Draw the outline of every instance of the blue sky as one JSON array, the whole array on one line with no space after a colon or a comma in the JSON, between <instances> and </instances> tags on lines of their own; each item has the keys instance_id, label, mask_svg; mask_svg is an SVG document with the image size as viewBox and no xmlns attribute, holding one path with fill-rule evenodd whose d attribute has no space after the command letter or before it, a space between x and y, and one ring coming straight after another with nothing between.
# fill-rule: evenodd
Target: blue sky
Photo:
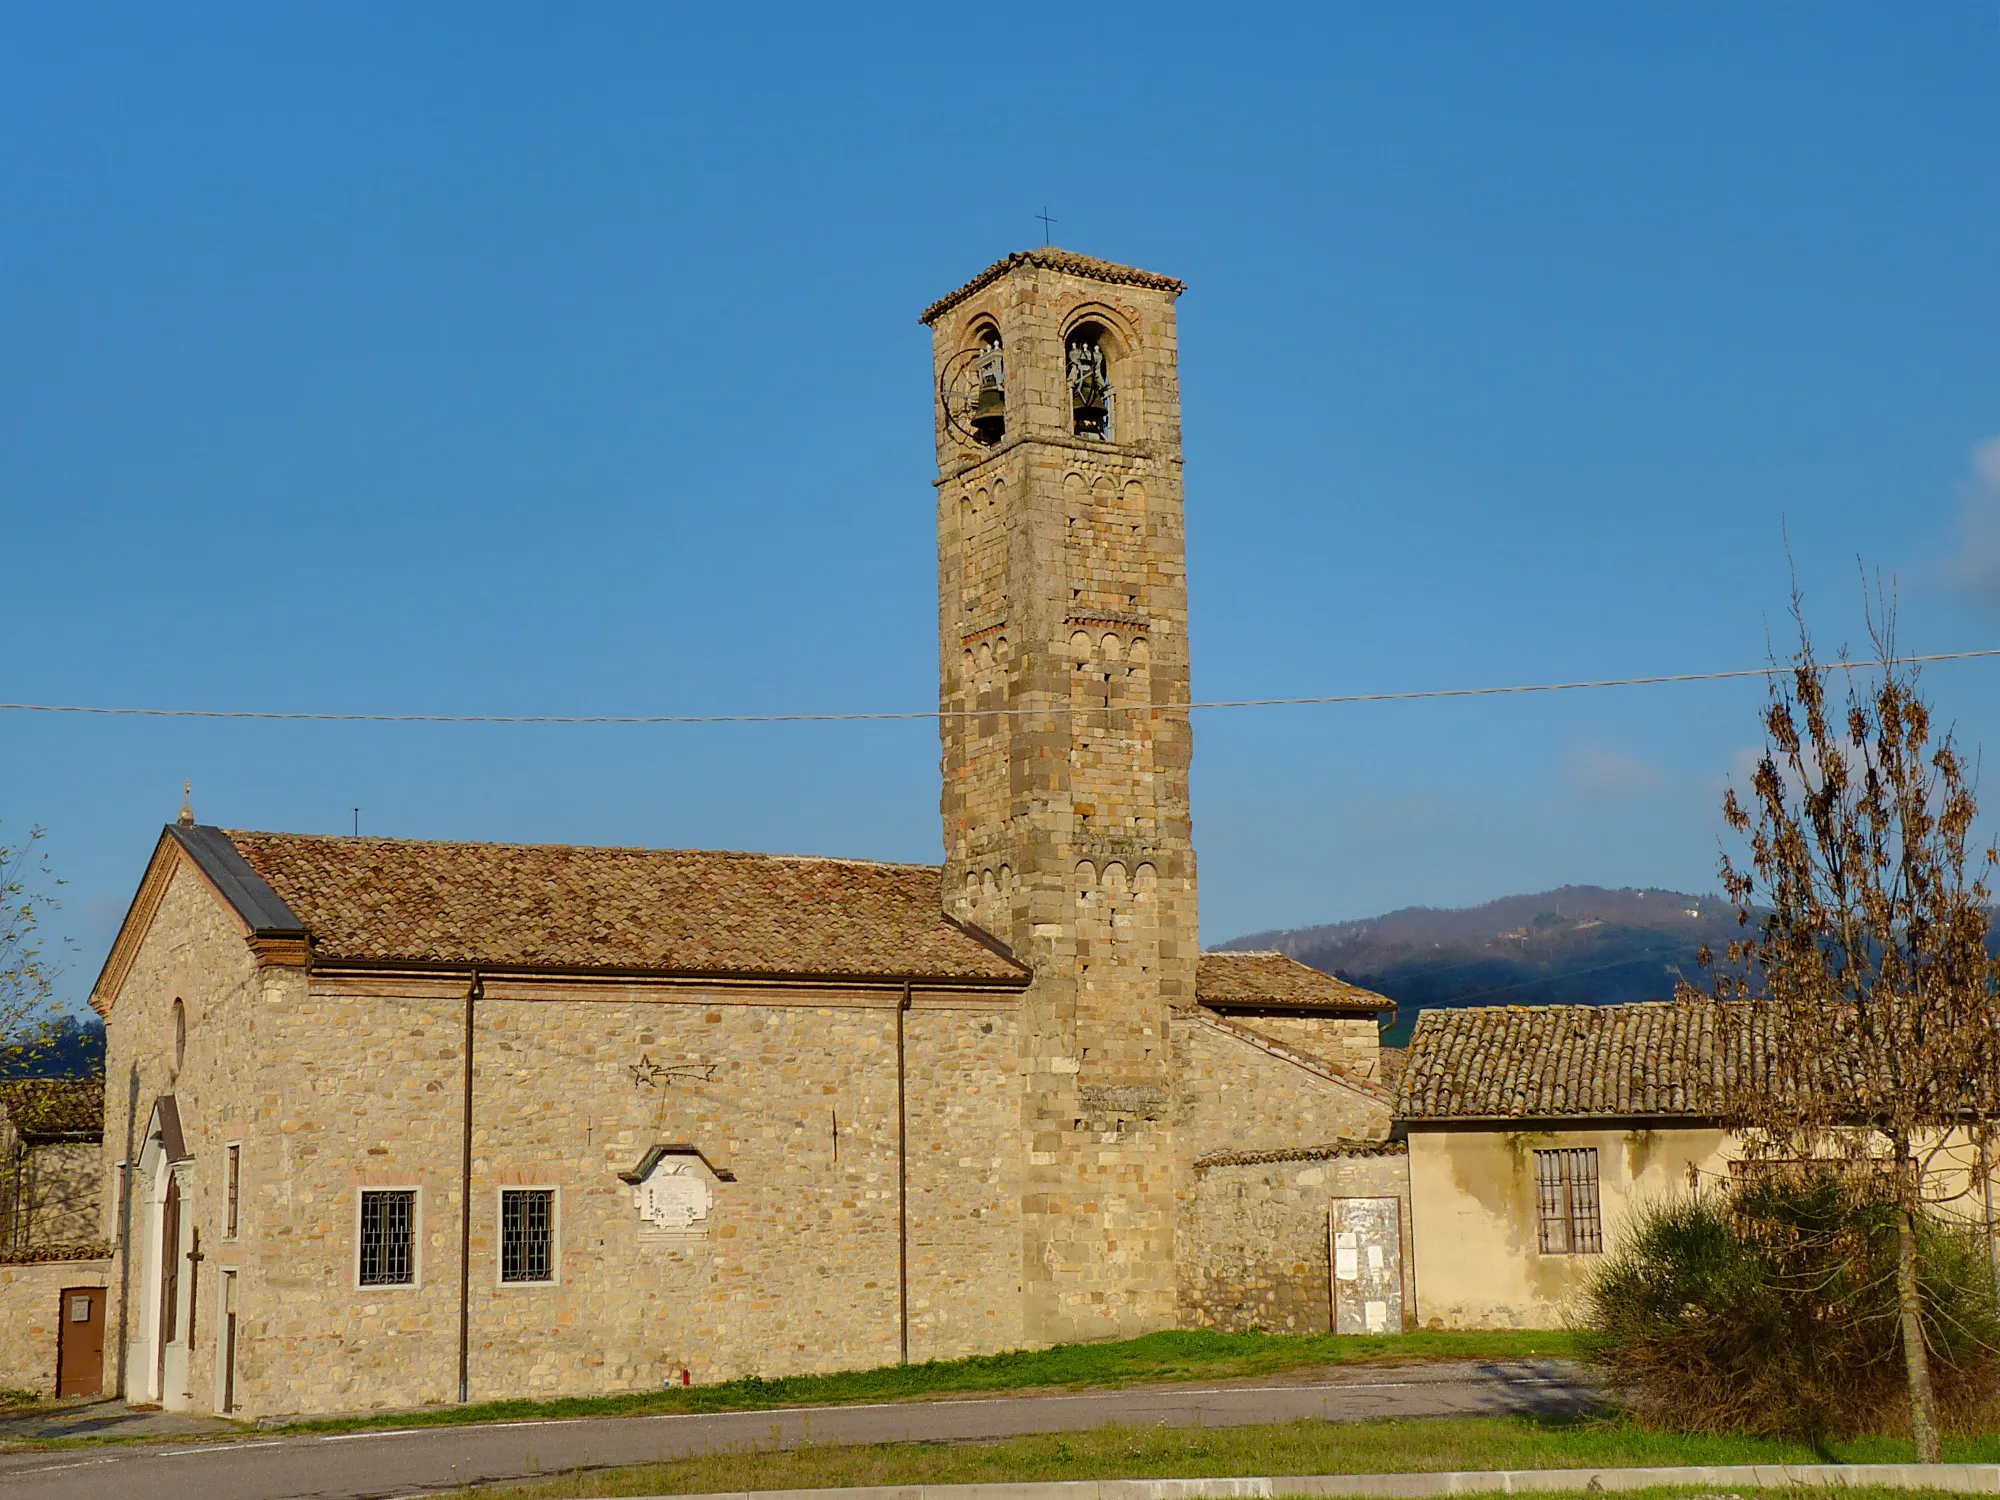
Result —
<instances>
[{"instance_id":1,"label":"blue sky","mask_svg":"<svg viewBox=\"0 0 2000 1500\"><path fill-rule=\"evenodd\" d=\"M1181 316L1196 697L1355 692L1756 666L1784 609L1789 544L1824 643L1861 642L1857 557L1897 578L1905 647L1942 652L2000 640L1999 141L1992 105L2000 16L1990 5L531 6L14 6L0 13L0 511L8 615L0 697L12 701L388 712L753 712L923 708L936 700L927 301L1054 223L1058 244L1185 277ZM932 727L428 728L125 720L0 714L0 822L47 826L83 991L186 777L203 821L284 829L398 835L732 847L932 860L938 856ZM1721 784L1755 738L1756 687L1712 684L1506 700L1213 712L1197 719L1195 794L1205 938L1578 882L1712 887ZM1999 665L1938 666L1929 684L1972 743L2000 735Z\"/></svg>"}]
</instances>

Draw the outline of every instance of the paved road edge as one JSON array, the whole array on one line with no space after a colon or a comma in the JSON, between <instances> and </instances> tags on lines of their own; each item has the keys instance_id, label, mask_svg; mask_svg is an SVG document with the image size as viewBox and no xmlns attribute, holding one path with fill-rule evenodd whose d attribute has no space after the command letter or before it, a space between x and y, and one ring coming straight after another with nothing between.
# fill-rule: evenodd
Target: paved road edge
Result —
<instances>
[{"instance_id":1,"label":"paved road edge","mask_svg":"<svg viewBox=\"0 0 2000 1500\"><path fill-rule=\"evenodd\" d=\"M1668 1486L1741 1485L1762 1487L1870 1485L1889 1488L1943 1490L1964 1493L2000 1494L2000 1465L1976 1464L1826 1464L1474 1471L1341 1475L882 1486L711 1493L690 1500L1272 1500L1286 1496L1386 1497L1395 1500L1454 1495L1580 1491L1626 1491ZM634 1500L682 1500L672 1496L650 1496Z\"/></svg>"}]
</instances>

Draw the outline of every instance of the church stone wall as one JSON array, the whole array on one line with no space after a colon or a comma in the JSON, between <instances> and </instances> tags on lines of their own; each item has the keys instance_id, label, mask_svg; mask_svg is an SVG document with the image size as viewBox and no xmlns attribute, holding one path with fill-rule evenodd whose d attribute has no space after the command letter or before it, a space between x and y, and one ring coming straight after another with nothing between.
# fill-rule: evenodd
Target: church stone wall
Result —
<instances>
[{"instance_id":1,"label":"church stone wall","mask_svg":"<svg viewBox=\"0 0 2000 1500\"><path fill-rule=\"evenodd\" d=\"M1366 1081L1379 1082L1380 1026L1374 1017L1324 1017L1308 1015L1261 1015L1243 1018L1240 1023L1285 1046L1350 1071Z\"/></svg>"},{"instance_id":2,"label":"church stone wall","mask_svg":"<svg viewBox=\"0 0 2000 1500\"><path fill-rule=\"evenodd\" d=\"M1388 1099L1271 1053L1239 1034L1236 1023L1215 1024L1198 1013L1176 1013L1173 1033L1176 1064L1176 1133L1187 1159L1195 1163L1211 1153L1271 1150L1387 1137L1390 1123Z\"/></svg>"},{"instance_id":3,"label":"church stone wall","mask_svg":"<svg viewBox=\"0 0 2000 1500\"><path fill-rule=\"evenodd\" d=\"M1403 1224L1409 1225L1409 1177L1407 1156L1400 1154L1225 1163L1195 1169L1180 1265L1181 1325L1233 1332L1254 1329L1282 1333L1324 1333L1329 1331L1328 1213L1333 1199L1343 1197L1393 1197L1401 1200ZM1411 1257L1405 1241L1405 1307L1414 1307Z\"/></svg>"},{"instance_id":4,"label":"church stone wall","mask_svg":"<svg viewBox=\"0 0 2000 1500\"><path fill-rule=\"evenodd\" d=\"M1174 1016L1175 1132L1190 1165L1180 1200L1176 1252L1180 1325L1238 1331L1326 1332L1327 1328L1326 1226L1329 1201L1335 1196L1408 1196L1406 1159L1400 1155L1314 1156L1312 1149L1343 1141L1385 1141L1391 1124L1386 1099L1259 1047L1244 1022L1218 1022L1198 1012L1179 1012ZM1279 1161L1242 1161L1259 1154L1283 1156Z\"/></svg>"},{"instance_id":5,"label":"church stone wall","mask_svg":"<svg viewBox=\"0 0 2000 1500\"><path fill-rule=\"evenodd\" d=\"M489 980L476 1014L470 1397L610 1393L658 1386L688 1370L696 1381L892 1364L898 1358L895 990L756 991L616 984L536 985ZM195 873L184 869L173 881L112 1013L113 1137L143 1132L158 1093L176 1091L188 1152L182 1254L200 1232L199 1313L192 1351L170 1346L167 1405L211 1409L218 1403L222 1270L238 1274L237 1414L249 1416L447 1402L457 1399L463 980L346 979L254 965L243 937ZM1014 997L917 993L905 1018L912 1360L1019 1346L1021 1333L1018 1028ZM630 1186L619 1179L654 1144L689 1144L736 1180L719 1184L704 1235L674 1242L643 1232ZM418 1284L362 1288L356 1283L359 1194L368 1187L418 1190ZM559 1267L553 1285L499 1283L499 1194L507 1185L556 1189ZM134 1396L146 1394L159 1263L146 1244L155 1190L135 1184L132 1332ZM241 1146L239 1236L223 1238L223 1176L228 1142ZM170 1077L172 998L189 1013L187 1065Z\"/></svg>"}]
</instances>

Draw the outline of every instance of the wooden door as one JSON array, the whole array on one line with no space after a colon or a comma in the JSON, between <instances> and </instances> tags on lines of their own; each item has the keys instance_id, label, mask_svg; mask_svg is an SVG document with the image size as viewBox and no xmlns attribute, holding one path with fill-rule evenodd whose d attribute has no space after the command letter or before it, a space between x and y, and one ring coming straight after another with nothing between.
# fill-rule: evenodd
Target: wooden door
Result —
<instances>
[{"instance_id":1,"label":"wooden door","mask_svg":"<svg viewBox=\"0 0 2000 1500\"><path fill-rule=\"evenodd\" d=\"M178 1321L181 1201L177 1175L170 1172L162 1212L162 1229L159 1274L159 1334L156 1355L156 1390L163 1396L165 1389L166 1350L178 1333Z\"/></svg>"},{"instance_id":2,"label":"wooden door","mask_svg":"<svg viewBox=\"0 0 2000 1500\"><path fill-rule=\"evenodd\" d=\"M58 1398L99 1395L102 1389L106 1292L102 1287L65 1288L61 1293L56 1394Z\"/></svg>"},{"instance_id":3,"label":"wooden door","mask_svg":"<svg viewBox=\"0 0 2000 1500\"><path fill-rule=\"evenodd\" d=\"M235 1409L235 1381L237 1334L237 1272L226 1270L223 1274L223 1306L222 1331L223 1387L222 1410L226 1415Z\"/></svg>"}]
</instances>

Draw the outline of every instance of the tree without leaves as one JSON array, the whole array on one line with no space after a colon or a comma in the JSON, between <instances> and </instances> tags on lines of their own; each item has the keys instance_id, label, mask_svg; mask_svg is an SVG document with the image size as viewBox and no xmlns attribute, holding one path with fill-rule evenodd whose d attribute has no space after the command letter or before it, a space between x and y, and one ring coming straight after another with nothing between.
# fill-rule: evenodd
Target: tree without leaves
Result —
<instances>
[{"instance_id":1,"label":"tree without leaves","mask_svg":"<svg viewBox=\"0 0 2000 1500\"><path fill-rule=\"evenodd\" d=\"M1748 807L1730 789L1723 808L1730 827L1750 841L1747 867L1724 855L1720 871L1744 934L1731 942L1715 983L1716 999L1754 1002L1757 1064L1728 1084L1726 1113L1752 1156L1777 1163L1844 1163L1850 1177L1895 1205L1897 1305L1913 1436L1922 1462L1938 1460L1939 1435L1917 1271L1917 1223L1927 1192L1940 1193L1939 1154L1962 1146L1969 1126L1983 1145L2000 1083L1999 969L1988 949L1988 873L2000 859L2000 847L1971 848L1976 801L1970 769L1949 732L1937 733L1914 667L1895 663L1893 610L1872 611L1869 626L1878 659L1893 664L1868 675L1817 661L1796 590L1791 605L1800 643L1788 673L1773 676L1764 722L1768 742L1750 783ZM1844 694L1829 695L1835 673L1846 676Z\"/></svg>"},{"instance_id":2,"label":"tree without leaves","mask_svg":"<svg viewBox=\"0 0 2000 1500\"><path fill-rule=\"evenodd\" d=\"M52 997L57 970L45 955L44 924L57 905L51 888L62 883L53 877L41 847L44 831L37 826L18 845L0 844L0 1077L30 1071L54 1040L57 1017Z\"/></svg>"}]
</instances>

